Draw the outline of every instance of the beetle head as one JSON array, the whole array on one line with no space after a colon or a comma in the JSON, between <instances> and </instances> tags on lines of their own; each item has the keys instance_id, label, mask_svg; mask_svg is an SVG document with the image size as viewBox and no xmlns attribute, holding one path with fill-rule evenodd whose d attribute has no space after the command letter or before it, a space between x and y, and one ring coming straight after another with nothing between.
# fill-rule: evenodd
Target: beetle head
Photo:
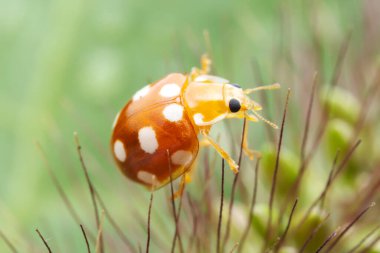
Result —
<instances>
[{"instance_id":1,"label":"beetle head","mask_svg":"<svg viewBox=\"0 0 380 253\"><path fill-rule=\"evenodd\" d=\"M274 128L279 128L275 124L269 121L262 116L257 112L263 109L260 104L251 99L248 95L256 91L263 90L271 90L280 88L280 84L276 83L275 84L264 86L260 86L255 88L243 90L239 85L233 84L226 84L224 88L224 98L226 106L229 108L229 113L227 117L232 118L245 118L251 121L257 122L257 121L261 120L270 125Z\"/></svg>"}]
</instances>

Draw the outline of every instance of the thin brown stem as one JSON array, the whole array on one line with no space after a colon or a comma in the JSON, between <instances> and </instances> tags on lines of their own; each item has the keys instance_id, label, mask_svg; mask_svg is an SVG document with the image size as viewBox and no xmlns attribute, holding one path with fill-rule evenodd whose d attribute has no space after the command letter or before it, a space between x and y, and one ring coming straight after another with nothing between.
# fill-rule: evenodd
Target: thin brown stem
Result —
<instances>
[{"instance_id":1,"label":"thin brown stem","mask_svg":"<svg viewBox=\"0 0 380 253\"><path fill-rule=\"evenodd\" d=\"M290 190L287 195L280 210L281 214L285 210L291 198L292 198L297 194L304 175L307 169L310 162L315 154L314 150L316 150L320 143L325 132L329 118L330 114L330 109L328 103L324 103L322 110L322 117L319 125L317 129L317 133L314 139L314 141L310 150L311 150L301 161L300 169L296 179ZM337 85L340 75L343 61L347 51L351 36L351 32L344 41L341 47L337 60L335 67L334 73L332 79L332 84L325 96L329 96L333 88ZM281 223L282 216L279 216L279 223Z\"/></svg>"},{"instance_id":2,"label":"thin brown stem","mask_svg":"<svg viewBox=\"0 0 380 253\"><path fill-rule=\"evenodd\" d=\"M362 253L366 253L370 252L370 251L380 240L380 235L378 235L373 241L369 243L369 245L359 252Z\"/></svg>"},{"instance_id":3,"label":"thin brown stem","mask_svg":"<svg viewBox=\"0 0 380 253\"><path fill-rule=\"evenodd\" d=\"M271 236L272 228L272 221L273 203L276 189L278 172L279 168L279 164L281 152L285 122L286 118L288 105L290 94L290 89L288 89L288 91L285 104L281 126L279 142L278 143L276 159L274 171L272 180L272 184L271 189L269 201L269 210L268 221L267 221L265 241L263 251L267 248Z\"/></svg>"},{"instance_id":4,"label":"thin brown stem","mask_svg":"<svg viewBox=\"0 0 380 253\"><path fill-rule=\"evenodd\" d=\"M324 189L317 200L315 202L315 206L320 200L320 206L323 211L324 205L325 207L325 202L328 191L333 181L333 176L335 172L335 169L340 152L340 150L338 150L335 156L327 181Z\"/></svg>"},{"instance_id":5,"label":"thin brown stem","mask_svg":"<svg viewBox=\"0 0 380 253\"><path fill-rule=\"evenodd\" d=\"M302 225L309 215L315 206L326 196L329 189L332 184L341 173L352 156L355 150L357 149L361 142L361 140L358 140L351 148L346 154L345 156L336 169L334 169L335 165L336 162L338 158L339 153L338 151L334 160L333 166L329 176L329 178L324 189L317 199L315 200L306 212L304 216L298 226L299 229L301 225Z\"/></svg>"},{"instance_id":6,"label":"thin brown stem","mask_svg":"<svg viewBox=\"0 0 380 253\"><path fill-rule=\"evenodd\" d=\"M202 195L202 199L201 203L205 203L206 209L205 213L200 211L198 217L200 221L200 234L197 238L197 242L196 246L197 248L197 252L202 252L200 251L209 252L210 250L210 245L205 238L210 232L210 222L212 215L211 211L213 206L211 204L213 199L211 189L210 191L210 186L212 182L211 172L211 168L215 161L217 156L215 154L213 161L210 163L209 152L205 152L204 167L204 190Z\"/></svg>"},{"instance_id":7,"label":"thin brown stem","mask_svg":"<svg viewBox=\"0 0 380 253\"><path fill-rule=\"evenodd\" d=\"M178 222L178 218L179 214L177 214L175 201L174 196L174 190L172 176L172 171L170 157L169 150L167 150L167 155L169 167L170 182L171 198L170 196L172 209L175 225L175 233L172 241L171 252L172 253L174 253L176 244L177 237L178 239L180 248L180 252L183 252L183 247L181 238L179 232Z\"/></svg>"},{"instance_id":8,"label":"thin brown stem","mask_svg":"<svg viewBox=\"0 0 380 253\"><path fill-rule=\"evenodd\" d=\"M310 149L311 151L306 154L302 157L299 170L296 178L290 189L287 194L280 209L280 213L283 213L286 209L288 204L292 198L297 195L300 186L304 175L308 168L309 164L315 155L317 149L321 142L323 136L325 132L330 115L330 109L327 103L324 103L322 110L322 115L316 132L316 136L315 136ZM330 87L326 95L326 98L331 92L332 88ZM284 216L279 216L278 223L282 223L282 217Z\"/></svg>"},{"instance_id":9,"label":"thin brown stem","mask_svg":"<svg viewBox=\"0 0 380 253\"><path fill-rule=\"evenodd\" d=\"M330 113L330 110L327 103L323 104L322 112L323 114L316 132L317 133L315 137L311 148L311 152L308 153L301 162L300 169L296 179L294 183L288 193L282 206L280 210L281 213L286 209L287 205L290 201L290 199L294 197L297 193L301 183L304 175L308 167L308 165L314 156L316 152L314 152L320 144L322 137L325 132ZM327 97L331 92L332 88L337 84L341 71L342 63L347 51L350 39L344 41L341 47L340 53L339 53L335 67L334 73L332 79L333 85L329 89L326 95ZM315 42L317 42L316 47L317 45L319 49L320 44L315 36ZM279 216L279 223L281 223L282 216ZM352 36L349 34L348 39Z\"/></svg>"},{"instance_id":10,"label":"thin brown stem","mask_svg":"<svg viewBox=\"0 0 380 253\"><path fill-rule=\"evenodd\" d=\"M358 214L345 228L338 236L329 247L325 252L327 253L331 251L338 243L342 238L351 228L368 210L375 206L375 203L371 203L371 204Z\"/></svg>"},{"instance_id":11,"label":"thin brown stem","mask_svg":"<svg viewBox=\"0 0 380 253\"><path fill-rule=\"evenodd\" d=\"M361 192L365 193L364 196L360 202L362 207L366 203L368 203L372 200L370 199L374 199L379 192L380 186L380 178L377 174L376 176L376 171L374 171L372 176L368 176L371 177L376 181L373 183L368 185L368 187Z\"/></svg>"},{"instance_id":12,"label":"thin brown stem","mask_svg":"<svg viewBox=\"0 0 380 253\"><path fill-rule=\"evenodd\" d=\"M95 191L92 183L90 179L87 167L84 161L78 135L75 131L74 135L77 148L77 151L81 165L82 168L87 182L90 193L91 199L93 206L95 217L96 225L99 232L100 229L100 221L98 208L95 195ZM102 234L100 234L99 241L99 245L100 253L103 253L104 251L103 238Z\"/></svg>"},{"instance_id":13,"label":"thin brown stem","mask_svg":"<svg viewBox=\"0 0 380 253\"><path fill-rule=\"evenodd\" d=\"M247 219L248 221L243 233L242 237L240 241L238 249L238 253L240 253L243 249L244 244L251 228L252 226L252 222L254 214L254 208L256 203L257 193L258 178L259 174L260 159L258 159L256 163L255 170L254 182L253 187L253 191L252 198L250 206L248 213L248 217Z\"/></svg>"},{"instance_id":14,"label":"thin brown stem","mask_svg":"<svg viewBox=\"0 0 380 253\"><path fill-rule=\"evenodd\" d=\"M103 230L104 216L104 212L102 209L100 220L100 226L99 226L97 234L97 238L95 248L95 252L97 253L101 253L102 249L103 251L102 246Z\"/></svg>"},{"instance_id":15,"label":"thin brown stem","mask_svg":"<svg viewBox=\"0 0 380 253\"><path fill-rule=\"evenodd\" d=\"M86 233L82 224L80 224L80 226L83 236L84 237L87 249L87 252L90 253L91 253L91 249L90 248L88 239Z\"/></svg>"},{"instance_id":16,"label":"thin brown stem","mask_svg":"<svg viewBox=\"0 0 380 253\"><path fill-rule=\"evenodd\" d=\"M49 253L52 253L52 251L46 240L43 236L38 229L34 230L36 231L43 242Z\"/></svg>"},{"instance_id":17,"label":"thin brown stem","mask_svg":"<svg viewBox=\"0 0 380 253\"><path fill-rule=\"evenodd\" d=\"M237 183L241 169L241 165L243 150L243 145L246 128L246 118L244 118L242 134L240 147L238 164L239 168L239 173L238 173L234 176L233 185L232 183L231 197L228 210L228 214L226 228L225 233L223 239L222 248L222 252L224 252L227 243L229 238L230 233L231 219L232 212L235 198L236 189Z\"/></svg>"},{"instance_id":18,"label":"thin brown stem","mask_svg":"<svg viewBox=\"0 0 380 253\"><path fill-rule=\"evenodd\" d=\"M125 234L121 228L112 216L103 200L102 199L99 194L95 188L95 193L97 200L98 200L101 207L104 210L106 218L107 218L111 225L114 229L119 237L123 242L127 248L127 252L135 252L135 250L132 244Z\"/></svg>"},{"instance_id":19,"label":"thin brown stem","mask_svg":"<svg viewBox=\"0 0 380 253\"><path fill-rule=\"evenodd\" d=\"M149 253L150 248L151 232L151 215L153 200L153 192L151 192L150 200L149 205L148 214L147 231L147 236L146 249L146 253Z\"/></svg>"},{"instance_id":20,"label":"thin brown stem","mask_svg":"<svg viewBox=\"0 0 380 253\"><path fill-rule=\"evenodd\" d=\"M223 210L224 192L224 179L225 165L225 161L226 160L222 159L222 170L221 185L221 189L220 204L218 221L217 234L217 238L216 253L220 253L220 242L221 236L222 218Z\"/></svg>"},{"instance_id":21,"label":"thin brown stem","mask_svg":"<svg viewBox=\"0 0 380 253\"><path fill-rule=\"evenodd\" d=\"M178 208L176 220L176 228L178 228L176 234L176 236L178 239L180 247L180 252L184 252L181 236L181 230L179 228L179 221L181 213L183 202L183 194L180 195L180 196Z\"/></svg>"},{"instance_id":22,"label":"thin brown stem","mask_svg":"<svg viewBox=\"0 0 380 253\"><path fill-rule=\"evenodd\" d=\"M276 245L274 252L276 253L282 246L285 241L287 235L289 230L294 213L295 210L298 202L298 198L297 198L294 203L290 214L288 222L286 228L284 232L280 238L278 243Z\"/></svg>"},{"instance_id":23,"label":"thin brown stem","mask_svg":"<svg viewBox=\"0 0 380 253\"><path fill-rule=\"evenodd\" d=\"M337 168L332 176L331 181L334 181L341 173L346 166L346 165L351 158L353 154L358 147L361 143L361 140L358 140L351 148L347 153L346 155L340 164ZM331 185L331 182L330 183Z\"/></svg>"},{"instance_id":24,"label":"thin brown stem","mask_svg":"<svg viewBox=\"0 0 380 253\"><path fill-rule=\"evenodd\" d=\"M330 235L329 236L316 251L315 253L320 253L329 242L337 235L339 228Z\"/></svg>"},{"instance_id":25,"label":"thin brown stem","mask_svg":"<svg viewBox=\"0 0 380 253\"><path fill-rule=\"evenodd\" d=\"M69 199L58 179L53 170L48 160L45 152L41 145L37 141L36 145L41 154L42 157L54 186L55 187L71 217L72 217L76 224L81 224L83 223L78 214L75 210L73 205ZM89 231L88 235L90 240L94 242L95 242L95 236L91 233Z\"/></svg>"},{"instance_id":26,"label":"thin brown stem","mask_svg":"<svg viewBox=\"0 0 380 253\"><path fill-rule=\"evenodd\" d=\"M196 206L193 202L190 195L187 192L187 196L189 204L192 217L192 222L193 226L192 227L192 231L189 244L188 245L187 252L192 252L193 245L195 240L199 241L199 237L197 236L198 220L198 215L196 210Z\"/></svg>"},{"instance_id":27,"label":"thin brown stem","mask_svg":"<svg viewBox=\"0 0 380 253\"><path fill-rule=\"evenodd\" d=\"M5 243L13 253L17 253L18 252L16 248L6 235L0 230L0 237Z\"/></svg>"},{"instance_id":28,"label":"thin brown stem","mask_svg":"<svg viewBox=\"0 0 380 253\"><path fill-rule=\"evenodd\" d=\"M355 141L355 140L362 130L364 128L367 115L370 110L372 103L377 100L375 99L380 89L380 68L378 68L374 78L371 85L367 91L362 101L359 116L354 126L354 132L352 136L348 146L351 146ZM373 197L376 192L377 188L380 184L379 180L377 186L376 184L372 190L366 190L364 196L360 196L359 207L364 205L370 201ZM348 217L351 217L352 213L348 213ZM354 210L354 213L358 211Z\"/></svg>"},{"instance_id":29,"label":"thin brown stem","mask_svg":"<svg viewBox=\"0 0 380 253\"><path fill-rule=\"evenodd\" d=\"M337 151L330 171L328 179L324 188L320 195L317 197L307 210L303 216L303 217L300 221L297 230L301 227L309 216L313 209L317 206L320 201L324 200L324 198L327 194L329 187L330 186L332 181L332 177L334 173L334 171L339 155L340 151Z\"/></svg>"},{"instance_id":30,"label":"thin brown stem","mask_svg":"<svg viewBox=\"0 0 380 253\"><path fill-rule=\"evenodd\" d=\"M329 116L328 117L329 111L325 108L326 113L322 116L321 122L318 131L317 129L317 134L310 150L312 150L313 151L309 152L301 162L300 168L294 183L292 185L286 196L285 200L282 205L280 211L280 213L282 213L286 210L287 206L291 199L292 198L297 194L302 181L304 175L307 170L309 164L316 153L317 152L314 152L318 147L321 141L323 135L325 131L327 123ZM281 224L283 216L279 216L279 219L278 224Z\"/></svg>"},{"instance_id":31,"label":"thin brown stem","mask_svg":"<svg viewBox=\"0 0 380 253\"><path fill-rule=\"evenodd\" d=\"M380 68L379 68L376 73L374 78L363 99L362 100L360 108L359 116L354 125L354 134L353 134L350 142L348 143L352 144L355 140L365 125L366 120L368 113L370 110L369 109L374 101L376 101L375 98L380 89Z\"/></svg>"},{"instance_id":32,"label":"thin brown stem","mask_svg":"<svg viewBox=\"0 0 380 253\"><path fill-rule=\"evenodd\" d=\"M347 252L348 253L353 253L359 249L366 241L380 229L380 225L377 226L362 238L352 249Z\"/></svg>"},{"instance_id":33,"label":"thin brown stem","mask_svg":"<svg viewBox=\"0 0 380 253\"><path fill-rule=\"evenodd\" d=\"M307 238L305 242L302 246L299 251L299 253L303 253L306 248L309 244L320 229L325 223L330 216L330 214L327 214L325 218L318 224L316 228L314 228L310 235Z\"/></svg>"},{"instance_id":34,"label":"thin brown stem","mask_svg":"<svg viewBox=\"0 0 380 253\"><path fill-rule=\"evenodd\" d=\"M338 84L340 76L341 76L342 68L344 59L347 54L350 42L351 42L352 33L351 30L345 38L340 48L337 60L335 64L335 67L333 72L333 76L331 80L331 84L332 86L336 86Z\"/></svg>"},{"instance_id":35,"label":"thin brown stem","mask_svg":"<svg viewBox=\"0 0 380 253\"><path fill-rule=\"evenodd\" d=\"M232 253L238 248L239 244L238 241L237 244L236 242L230 252L231 253Z\"/></svg>"},{"instance_id":36,"label":"thin brown stem","mask_svg":"<svg viewBox=\"0 0 380 253\"><path fill-rule=\"evenodd\" d=\"M306 118L305 121L305 125L304 132L302 140L301 149L301 158L302 162L304 160L306 147L307 142L309 134L310 125L311 121L311 114L313 106L316 89L318 81L318 73L316 72L315 71L313 79L313 83L309 101Z\"/></svg>"}]
</instances>

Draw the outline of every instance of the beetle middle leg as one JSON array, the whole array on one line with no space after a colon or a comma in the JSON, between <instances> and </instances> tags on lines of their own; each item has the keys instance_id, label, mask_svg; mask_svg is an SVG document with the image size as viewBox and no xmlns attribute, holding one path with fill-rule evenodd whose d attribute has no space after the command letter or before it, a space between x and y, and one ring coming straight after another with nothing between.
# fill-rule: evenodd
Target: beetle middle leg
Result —
<instances>
[{"instance_id":1,"label":"beetle middle leg","mask_svg":"<svg viewBox=\"0 0 380 253\"><path fill-rule=\"evenodd\" d=\"M250 160L253 160L255 156L256 157L261 158L261 152L254 150L250 149L248 146L248 120L245 120L244 123L244 130L245 128L243 135L243 140L242 146L244 153L248 156Z\"/></svg>"},{"instance_id":2,"label":"beetle middle leg","mask_svg":"<svg viewBox=\"0 0 380 253\"><path fill-rule=\"evenodd\" d=\"M250 149L248 146L248 123L249 121L256 122L259 120L254 116L247 113L241 112L242 113L231 114L228 116L226 117L231 118L236 118L245 119L244 124L244 131L242 147L244 152L249 158L251 160L253 160L255 156L256 157L260 158L261 156L261 152L254 150Z\"/></svg>"},{"instance_id":3,"label":"beetle middle leg","mask_svg":"<svg viewBox=\"0 0 380 253\"><path fill-rule=\"evenodd\" d=\"M222 158L226 160L230 167L232 171L236 174L240 171L238 169L239 167L236 163L226 151L218 144L208 135L207 131L203 130L201 130L202 135L206 138L208 142L212 145Z\"/></svg>"}]
</instances>

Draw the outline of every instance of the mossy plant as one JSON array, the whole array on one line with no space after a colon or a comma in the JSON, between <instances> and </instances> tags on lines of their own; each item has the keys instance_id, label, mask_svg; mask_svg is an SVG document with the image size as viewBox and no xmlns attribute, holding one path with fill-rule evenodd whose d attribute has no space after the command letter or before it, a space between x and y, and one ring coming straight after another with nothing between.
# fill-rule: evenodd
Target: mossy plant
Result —
<instances>
[{"instance_id":1,"label":"mossy plant","mask_svg":"<svg viewBox=\"0 0 380 253\"><path fill-rule=\"evenodd\" d=\"M5 8L0 1L0 55L0 81L1 141L0 232L0 252L74 252L194 252L287 253L300 252L379 253L380 232L379 205L371 204L380 200L380 150L379 96L380 92L379 50L378 43L380 36L378 13L380 6L377 0L287 1L188 1L181 4L170 1L162 2L112 1L88 2L69 0L46 3L34 1L15 1ZM112 162L108 148L110 129L115 113L133 93L144 85L169 73L190 70L203 52L208 52L214 62L212 73L234 80L244 88L275 82L280 82L283 89L276 93L259 93L251 95L263 106L262 114L280 126L284 118L284 127L274 131L262 122L249 124L248 142L250 147L261 152L262 156L251 161L243 153L239 175L234 175L213 150L207 148L200 151L192 183L188 184L182 197L171 201L172 190L177 191L178 181L152 193L125 179ZM232 119L226 127L216 126L220 141L237 162L241 153L242 121ZM81 146L72 141L72 131L77 131ZM285 102L289 88L290 94L287 108ZM206 44L201 38L206 33Z\"/></svg>"}]
</instances>

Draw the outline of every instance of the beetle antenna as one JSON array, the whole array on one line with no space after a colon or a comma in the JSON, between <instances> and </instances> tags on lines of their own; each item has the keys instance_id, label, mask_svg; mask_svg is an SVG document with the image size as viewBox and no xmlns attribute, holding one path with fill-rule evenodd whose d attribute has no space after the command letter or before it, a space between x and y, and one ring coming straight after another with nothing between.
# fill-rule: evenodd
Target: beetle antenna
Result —
<instances>
[{"instance_id":1,"label":"beetle antenna","mask_svg":"<svg viewBox=\"0 0 380 253\"><path fill-rule=\"evenodd\" d=\"M256 122L258 118L260 120L261 120L269 125L275 129L278 129L278 126L270 121L266 119L256 111L262 109L260 105L256 103L252 100L247 97L246 100L247 98L246 104L247 102L247 111L245 111L245 116L248 120ZM248 112L249 109L254 115L250 115Z\"/></svg>"},{"instance_id":2,"label":"beetle antenna","mask_svg":"<svg viewBox=\"0 0 380 253\"><path fill-rule=\"evenodd\" d=\"M246 94L249 94L256 91L263 90L272 90L279 89L281 87L279 83L275 83L271 85L260 86L253 88L244 90L245 95Z\"/></svg>"},{"instance_id":3,"label":"beetle antenna","mask_svg":"<svg viewBox=\"0 0 380 253\"><path fill-rule=\"evenodd\" d=\"M276 124L266 119L254 110L251 110L253 114L255 114L256 117L266 123L272 127L272 128L277 129L279 128Z\"/></svg>"},{"instance_id":4,"label":"beetle antenna","mask_svg":"<svg viewBox=\"0 0 380 253\"><path fill-rule=\"evenodd\" d=\"M259 120L256 116L252 115L247 112L245 114L245 118L250 121L254 122L258 122Z\"/></svg>"}]
</instances>

